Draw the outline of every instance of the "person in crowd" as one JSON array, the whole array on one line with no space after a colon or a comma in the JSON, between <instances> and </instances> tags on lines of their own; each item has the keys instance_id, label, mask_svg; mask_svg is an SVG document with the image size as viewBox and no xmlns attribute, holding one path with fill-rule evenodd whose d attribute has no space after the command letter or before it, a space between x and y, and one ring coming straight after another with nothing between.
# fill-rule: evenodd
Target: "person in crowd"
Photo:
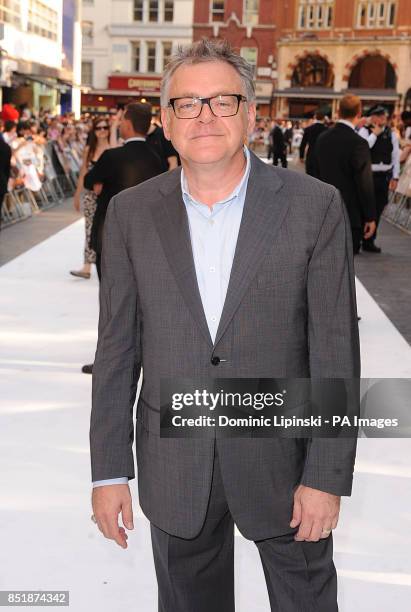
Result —
<instances>
[{"instance_id":1,"label":"person in crowd","mask_svg":"<svg viewBox=\"0 0 411 612\"><path fill-rule=\"evenodd\" d=\"M84 177L84 186L88 189L97 191L96 209L93 220L90 244L96 254L96 268L101 282L101 275L102 235L108 204L114 196L124 190L139 184L163 172L163 166L158 155L146 141L146 137L151 121L151 105L144 103L131 103L125 108L120 125L120 134L124 141L123 146L106 150L96 163ZM93 364L87 364L81 369L85 373L92 373Z\"/></svg>"},{"instance_id":2,"label":"person in crowd","mask_svg":"<svg viewBox=\"0 0 411 612\"><path fill-rule=\"evenodd\" d=\"M165 171L171 170L175 168L179 165L179 161L178 154L175 150L171 142L165 138L163 129L161 123L159 113L154 113L152 119L146 140L149 145L153 147L162 161L163 169Z\"/></svg>"},{"instance_id":3,"label":"person in crowd","mask_svg":"<svg viewBox=\"0 0 411 612\"><path fill-rule=\"evenodd\" d=\"M74 207L76 211L80 212L81 202L81 194L83 190L85 191L83 202L83 211L85 219L85 237L84 260L83 267L79 270L70 270L71 275L85 279L89 279L91 275L91 265L96 263L96 252L90 247L91 230L96 207L97 194L91 189L84 189L84 177L97 162L103 153L110 148L109 139L110 126L106 119L97 117L93 121L92 129L89 135L88 143L84 149L83 158L73 202Z\"/></svg>"},{"instance_id":4,"label":"person in crowd","mask_svg":"<svg viewBox=\"0 0 411 612\"><path fill-rule=\"evenodd\" d=\"M8 190L8 184L10 176L11 168L11 157L12 153L11 148L4 138L3 133L4 125L3 120L0 120L0 230L1 228L1 224L2 210L3 202Z\"/></svg>"},{"instance_id":5,"label":"person in crowd","mask_svg":"<svg viewBox=\"0 0 411 612\"><path fill-rule=\"evenodd\" d=\"M337 578L332 556L332 531L337 525L341 495L351 494L356 439L236 438L205 437L188 439L160 437L160 382L162 378L268 377L359 378L360 359L351 238L345 207L337 190L308 176L267 165L244 145L257 117L252 66L224 41L203 39L177 51L166 66L161 87L162 121L164 132L180 155L183 166L118 194L110 202L104 227L99 332L94 369L90 432L94 519L104 536L127 548L127 529L133 529L133 512L128 480L135 477L133 450L133 409L142 365L145 373L137 407L136 442L140 505L150 522L160 612L234 612L234 521L243 535L256 543L261 556L272 612L337 612ZM117 524L121 512L124 527Z\"/></svg>"},{"instance_id":6,"label":"person in crowd","mask_svg":"<svg viewBox=\"0 0 411 612\"><path fill-rule=\"evenodd\" d=\"M18 136L12 143L11 147L16 166L25 188L35 193L40 191L44 177L44 153L43 149L36 141L33 134L31 121L20 121L17 127L17 132Z\"/></svg>"},{"instance_id":7,"label":"person in crowd","mask_svg":"<svg viewBox=\"0 0 411 612\"><path fill-rule=\"evenodd\" d=\"M283 132L279 124L275 121L273 121L271 130L270 135L271 148L273 160L273 165L277 167L279 160L283 168L287 168L287 153L286 155L287 147L284 138Z\"/></svg>"},{"instance_id":8,"label":"person in crowd","mask_svg":"<svg viewBox=\"0 0 411 612\"><path fill-rule=\"evenodd\" d=\"M363 237L362 244L363 251L376 254L381 253L381 248L375 244L379 222L384 209L388 202L389 190L395 191L398 183L400 172L400 152L398 138L394 131L388 126L388 113L385 107L378 105L370 109L369 113L369 122L359 130L359 135L364 138L367 142L371 152L372 169L376 204L376 231L369 237Z\"/></svg>"},{"instance_id":9,"label":"person in crowd","mask_svg":"<svg viewBox=\"0 0 411 612\"><path fill-rule=\"evenodd\" d=\"M315 148L315 175L321 180L335 186L341 193L348 213L351 229L353 250L355 255L359 253L362 240L370 238L375 231L376 223L376 207L371 166L371 155L366 142L359 136L355 130L357 122L361 119L362 111L361 100L355 95L346 95L341 100L339 106L339 119L334 127L323 132L316 141Z\"/></svg>"},{"instance_id":10,"label":"person in crowd","mask_svg":"<svg viewBox=\"0 0 411 612\"><path fill-rule=\"evenodd\" d=\"M299 150L299 154L300 162L305 162L306 173L312 176L315 176L315 169L316 167L314 158L315 144L319 135L323 133L327 128L325 121L325 114L319 110L314 113L314 119L313 123L305 128Z\"/></svg>"},{"instance_id":11,"label":"person in crowd","mask_svg":"<svg viewBox=\"0 0 411 612\"><path fill-rule=\"evenodd\" d=\"M293 126L291 121L290 120L286 122L285 121L284 139L287 149L288 152L291 156L292 150L293 130Z\"/></svg>"},{"instance_id":12,"label":"person in crowd","mask_svg":"<svg viewBox=\"0 0 411 612\"><path fill-rule=\"evenodd\" d=\"M2 134L3 138L3 139L7 144L11 145L11 144L17 137L17 123L14 121L10 120L6 120L5 122L4 120L4 130Z\"/></svg>"}]
</instances>

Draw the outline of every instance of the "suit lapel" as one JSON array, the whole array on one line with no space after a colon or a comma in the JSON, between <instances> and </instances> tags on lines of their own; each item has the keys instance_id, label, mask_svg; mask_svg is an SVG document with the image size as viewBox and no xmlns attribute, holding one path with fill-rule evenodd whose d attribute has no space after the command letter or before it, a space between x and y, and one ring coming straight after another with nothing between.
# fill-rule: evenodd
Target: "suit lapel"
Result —
<instances>
[{"instance_id":1,"label":"suit lapel","mask_svg":"<svg viewBox=\"0 0 411 612\"><path fill-rule=\"evenodd\" d=\"M191 244L190 232L186 210L182 197L180 182L180 169L170 173L168 182L161 190L163 196L152 209L152 214L156 228L160 238L165 255L186 304L207 342L212 346L212 342L205 315L198 286Z\"/></svg>"},{"instance_id":2,"label":"suit lapel","mask_svg":"<svg viewBox=\"0 0 411 612\"><path fill-rule=\"evenodd\" d=\"M255 275L264 256L271 246L288 209L288 200L281 191L283 184L279 172L268 166L251 152L251 167L243 213L228 288L225 302L215 340L215 345L220 340L240 304L243 297Z\"/></svg>"},{"instance_id":3,"label":"suit lapel","mask_svg":"<svg viewBox=\"0 0 411 612\"><path fill-rule=\"evenodd\" d=\"M264 256L271 246L288 209L288 200L281 190L283 183L278 172L251 153L251 166L242 218L226 297L216 337L215 344L220 340L236 311ZM180 182L180 169L167 175L167 181L160 189L162 196L152 209L152 216L163 247L164 252L186 304L211 348L213 345L203 308L196 275L187 215L182 196Z\"/></svg>"}]
</instances>

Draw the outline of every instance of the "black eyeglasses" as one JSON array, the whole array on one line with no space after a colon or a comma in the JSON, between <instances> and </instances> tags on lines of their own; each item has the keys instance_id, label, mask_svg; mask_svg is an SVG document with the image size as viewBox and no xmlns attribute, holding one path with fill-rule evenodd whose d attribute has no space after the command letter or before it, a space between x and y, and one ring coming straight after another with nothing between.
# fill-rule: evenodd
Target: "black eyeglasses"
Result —
<instances>
[{"instance_id":1,"label":"black eyeglasses","mask_svg":"<svg viewBox=\"0 0 411 612\"><path fill-rule=\"evenodd\" d=\"M185 97L171 98L168 105L172 107L177 118L184 119L191 119L196 118L201 114L204 104L207 104L215 117L227 117L236 115L241 101L247 101L246 97L240 94L224 94L211 97Z\"/></svg>"},{"instance_id":2,"label":"black eyeglasses","mask_svg":"<svg viewBox=\"0 0 411 612\"><path fill-rule=\"evenodd\" d=\"M95 128L95 131L107 130L109 129L108 125L100 125Z\"/></svg>"}]
</instances>

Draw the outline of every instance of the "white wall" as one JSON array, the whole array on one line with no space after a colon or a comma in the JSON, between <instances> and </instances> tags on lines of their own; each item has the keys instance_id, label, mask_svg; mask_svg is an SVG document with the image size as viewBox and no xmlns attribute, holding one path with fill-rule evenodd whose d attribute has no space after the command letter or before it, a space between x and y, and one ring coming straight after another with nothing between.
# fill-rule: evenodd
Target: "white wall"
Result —
<instances>
[{"instance_id":1,"label":"white wall","mask_svg":"<svg viewBox=\"0 0 411 612\"><path fill-rule=\"evenodd\" d=\"M133 21L133 0L95 0L93 5L83 4L82 13L82 21L89 21L94 23L94 37L93 44L89 46L83 45L83 51L82 60L93 62L93 89L106 89L108 82L107 75L116 72L127 73L132 71L132 42L137 40L141 42L142 71L144 71L146 54L146 40L157 40L157 59L156 72L160 75L162 71L161 50L161 41L171 41L173 45L190 43L192 39L193 0L174 0L174 22L148 22L148 14L146 10L143 23ZM160 3L160 15L163 15L162 1Z\"/></svg>"},{"instance_id":2,"label":"white wall","mask_svg":"<svg viewBox=\"0 0 411 612\"><path fill-rule=\"evenodd\" d=\"M28 0L20 0L22 16L22 28L20 30L7 23L4 24L4 38L1 42L2 48L10 55L15 58L38 63L55 68L61 68L62 64L62 12L63 0L42 0L42 2L57 11L59 28L57 40L53 41L31 33L27 31L28 7Z\"/></svg>"}]
</instances>

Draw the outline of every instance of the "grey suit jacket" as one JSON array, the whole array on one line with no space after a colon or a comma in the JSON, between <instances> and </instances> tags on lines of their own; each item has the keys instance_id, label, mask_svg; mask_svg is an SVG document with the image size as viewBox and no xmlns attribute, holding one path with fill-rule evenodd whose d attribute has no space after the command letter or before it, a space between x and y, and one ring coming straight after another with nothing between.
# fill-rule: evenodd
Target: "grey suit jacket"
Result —
<instances>
[{"instance_id":1,"label":"grey suit jacket","mask_svg":"<svg viewBox=\"0 0 411 612\"><path fill-rule=\"evenodd\" d=\"M209 333L197 285L186 212L180 186L180 168L115 195L110 204L104 229L98 342L94 364L90 437L92 480L135 476L132 444L135 438L140 505L150 521L165 531L184 538L196 537L203 523L210 491L214 448L217 443L226 495L235 523L246 538L258 540L290 532L294 488L300 483L338 495L350 495L357 440L268 438L174 439L159 437L160 378L185 377L360 377L360 359L351 237L347 214L338 190L306 175L266 165L251 153L251 169L242 220L227 295L214 345ZM136 433L133 424L133 408L141 368L144 377L137 407ZM213 355L225 360L215 367L211 362Z\"/></svg>"}]
</instances>

